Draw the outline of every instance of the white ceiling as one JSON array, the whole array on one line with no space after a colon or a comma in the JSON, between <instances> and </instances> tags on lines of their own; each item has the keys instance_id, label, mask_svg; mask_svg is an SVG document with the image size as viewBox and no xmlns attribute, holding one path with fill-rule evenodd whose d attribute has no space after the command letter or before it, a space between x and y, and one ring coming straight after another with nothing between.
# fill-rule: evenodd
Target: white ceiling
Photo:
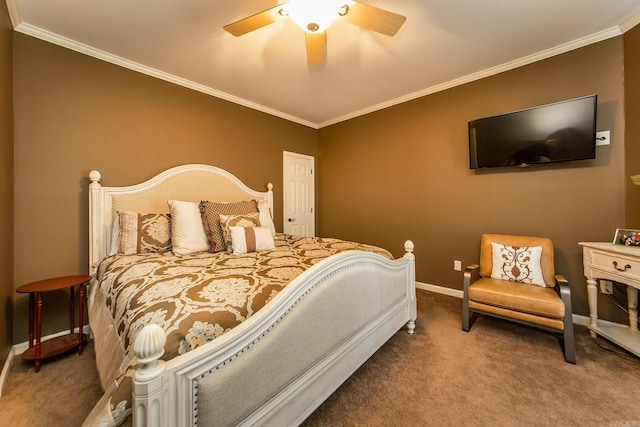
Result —
<instances>
[{"instance_id":1,"label":"white ceiling","mask_svg":"<svg viewBox=\"0 0 640 427\"><path fill-rule=\"evenodd\" d=\"M304 32L288 18L240 37L229 35L222 26L276 5L274 0L6 0L15 30L116 64L315 128L319 128L440 90L523 65L621 34L640 22L640 0L359 0L365 3L406 16L406 22L394 37L378 34L338 20L327 29L327 59L324 65L307 67Z\"/></svg>"}]
</instances>

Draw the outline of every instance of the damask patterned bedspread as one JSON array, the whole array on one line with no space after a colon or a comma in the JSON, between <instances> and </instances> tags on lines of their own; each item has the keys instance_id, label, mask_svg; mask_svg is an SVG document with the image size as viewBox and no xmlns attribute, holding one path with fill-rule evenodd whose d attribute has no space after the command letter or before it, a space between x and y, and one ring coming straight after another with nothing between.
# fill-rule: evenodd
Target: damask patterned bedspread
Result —
<instances>
[{"instance_id":1,"label":"damask patterned bedspread","mask_svg":"<svg viewBox=\"0 0 640 427\"><path fill-rule=\"evenodd\" d=\"M99 285L116 325L126 353L125 360L133 361L132 344L139 331L147 324L154 323L163 327L168 336L163 359L169 360L219 336L253 315L299 274L323 259L337 253L352 250L364 250L374 252L391 259L392 255L386 250L369 245L328 238L310 238L278 234L274 250L238 255L223 253L203 253L186 256L175 256L170 252L113 256L101 261L98 272Z\"/></svg>"}]
</instances>

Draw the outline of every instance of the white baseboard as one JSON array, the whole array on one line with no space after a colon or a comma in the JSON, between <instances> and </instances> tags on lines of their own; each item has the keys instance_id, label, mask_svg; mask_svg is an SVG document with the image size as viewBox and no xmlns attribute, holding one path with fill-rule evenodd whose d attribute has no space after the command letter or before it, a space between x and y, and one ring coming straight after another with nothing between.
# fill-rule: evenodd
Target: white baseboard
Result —
<instances>
[{"instance_id":1,"label":"white baseboard","mask_svg":"<svg viewBox=\"0 0 640 427\"><path fill-rule=\"evenodd\" d=\"M13 345L5 362L2 371L0 375L0 396L1 398L5 382L10 370L12 362L15 356L20 354L29 348L29 343L27 342L17 344ZM69 334L68 330L59 332L41 338L42 342L43 341L50 339ZM90 334L90 329L88 325L84 325L83 329L83 333ZM78 333L78 328L76 328L75 332Z\"/></svg>"},{"instance_id":2,"label":"white baseboard","mask_svg":"<svg viewBox=\"0 0 640 427\"><path fill-rule=\"evenodd\" d=\"M416 282L416 288L450 296L461 298L463 297L463 291L446 287L419 282Z\"/></svg>"},{"instance_id":3,"label":"white baseboard","mask_svg":"<svg viewBox=\"0 0 640 427\"><path fill-rule=\"evenodd\" d=\"M572 322L579 325L586 326L588 327L590 318L587 316L575 314L572 314Z\"/></svg>"}]
</instances>

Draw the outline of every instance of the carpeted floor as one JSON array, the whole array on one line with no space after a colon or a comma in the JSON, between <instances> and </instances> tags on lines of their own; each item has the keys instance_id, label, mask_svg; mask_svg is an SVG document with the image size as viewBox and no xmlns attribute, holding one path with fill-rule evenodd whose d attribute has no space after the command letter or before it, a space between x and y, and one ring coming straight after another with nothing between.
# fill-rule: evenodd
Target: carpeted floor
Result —
<instances>
[{"instance_id":1,"label":"carpeted floor","mask_svg":"<svg viewBox=\"0 0 640 427\"><path fill-rule=\"evenodd\" d=\"M602 339L592 339L585 327L576 326L577 366L565 363L557 338L529 328L497 320L479 319L468 334L460 329L461 299L418 290L418 317L415 336L401 330L305 421L304 427L327 426L596 426L616 427L640 426L640 403L636 392L640 375L640 360ZM93 360L93 348L90 343L83 355L69 354L43 363L40 373L34 374L32 365L15 358L0 401L0 424L10 426L79 426L101 394Z\"/></svg>"}]
</instances>

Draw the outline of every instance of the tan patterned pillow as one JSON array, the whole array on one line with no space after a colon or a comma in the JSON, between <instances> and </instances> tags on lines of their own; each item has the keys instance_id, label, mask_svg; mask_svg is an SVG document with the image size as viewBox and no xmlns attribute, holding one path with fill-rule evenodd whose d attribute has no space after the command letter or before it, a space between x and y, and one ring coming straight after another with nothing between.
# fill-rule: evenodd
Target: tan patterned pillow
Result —
<instances>
[{"instance_id":1,"label":"tan patterned pillow","mask_svg":"<svg viewBox=\"0 0 640 427\"><path fill-rule=\"evenodd\" d=\"M251 214L235 215L220 215L220 223L227 253L233 252L233 245L230 227L260 227L259 213L249 213Z\"/></svg>"},{"instance_id":2,"label":"tan patterned pillow","mask_svg":"<svg viewBox=\"0 0 640 427\"><path fill-rule=\"evenodd\" d=\"M118 216L119 224L118 253L123 254L149 253L156 252L163 252L171 249L170 226L170 214L153 213L145 214L127 211L119 211Z\"/></svg>"},{"instance_id":3,"label":"tan patterned pillow","mask_svg":"<svg viewBox=\"0 0 640 427\"><path fill-rule=\"evenodd\" d=\"M220 224L220 215L236 215L252 213L258 213L257 204L255 200L246 201L231 203L227 203L203 201L200 202L200 210L202 217L202 221L208 240L210 247L210 252L220 252L226 250L224 238Z\"/></svg>"}]
</instances>

